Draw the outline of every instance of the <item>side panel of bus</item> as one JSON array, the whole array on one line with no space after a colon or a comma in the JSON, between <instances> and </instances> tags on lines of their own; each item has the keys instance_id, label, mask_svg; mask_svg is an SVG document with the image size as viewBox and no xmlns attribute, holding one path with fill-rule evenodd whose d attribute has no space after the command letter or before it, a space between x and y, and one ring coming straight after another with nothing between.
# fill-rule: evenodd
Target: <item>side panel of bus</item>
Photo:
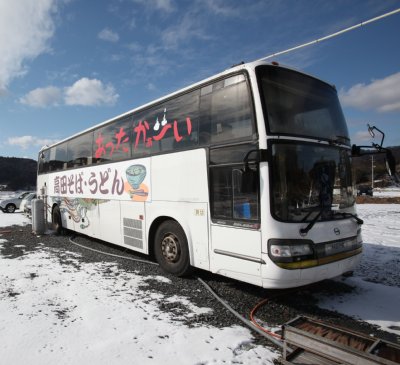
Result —
<instances>
[{"instance_id":1,"label":"side panel of bus","mask_svg":"<svg viewBox=\"0 0 400 365\"><path fill-rule=\"evenodd\" d=\"M226 276L234 278L257 285L261 285L261 232L258 230L254 230L224 226L213 224L211 225L212 247L212 251L210 255L211 259L211 271Z\"/></svg>"},{"instance_id":2,"label":"side panel of bus","mask_svg":"<svg viewBox=\"0 0 400 365\"><path fill-rule=\"evenodd\" d=\"M146 202L146 217L147 231L149 231L153 222L160 217L168 217L177 221L183 228L188 240L191 262L193 266L209 270L209 245L208 218L209 214L208 201L208 185L206 152L204 148L180 153L175 153L151 157L151 201Z\"/></svg>"}]
</instances>

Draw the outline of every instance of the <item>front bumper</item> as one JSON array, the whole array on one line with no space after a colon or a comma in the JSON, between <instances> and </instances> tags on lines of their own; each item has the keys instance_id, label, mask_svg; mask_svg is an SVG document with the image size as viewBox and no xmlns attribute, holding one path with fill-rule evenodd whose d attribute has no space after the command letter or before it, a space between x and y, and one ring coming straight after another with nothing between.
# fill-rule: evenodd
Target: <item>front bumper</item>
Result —
<instances>
[{"instance_id":1,"label":"front bumper","mask_svg":"<svg viewBox=\"0 0 400 365\"><path fill-rule=\"evenodd\" d=\"M262 265L262 286L265 288L288 288L297 287L310 284L327 279L331 279L347 272L354 271L362 257L361 250L353 250L351 256L350 252L346 253L350 256L338 258L335 254L335 261L327 263L321 263L317 266L304 268L290 269L283 269L271 262L267 265ZM333 256L331 258L333 261Z\"/></svg>"}]
</instances>

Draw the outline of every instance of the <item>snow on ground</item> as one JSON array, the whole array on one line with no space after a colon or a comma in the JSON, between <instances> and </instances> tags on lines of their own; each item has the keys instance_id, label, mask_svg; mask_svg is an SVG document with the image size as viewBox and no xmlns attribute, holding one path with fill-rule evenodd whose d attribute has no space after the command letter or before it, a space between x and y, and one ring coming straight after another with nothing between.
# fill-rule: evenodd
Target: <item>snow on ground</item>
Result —
<instances>
[{"instance_id":1,"label":"snow on ground","mask_svg":"<svg viewBox=\"0 0 400 365\"><path fill-rule=\"evenodd\" d=\"M31 220L24 215L23 216L22 212L16 211L15 213L11 214L6 214L0 211L0 228L2 227L6 227L14 225L17 225L24 226L31 223Z\"/></svg>"},{"instance_id":2,"label":"snow on ground","mask_svg":"<svg viewBox=\"0 0 400 365\"><path fill-rule=\"evenodd\" d=\"M364 244L362 261L354 273L354 277L343 279L336 279L343 281L349 285L355 287L354 291L340 295L331 296L328 294L319 296L319 306L327 309L334 310L361 319L400 336L400 224L400 204L361 204L357 206L359 216L363 219L362 233Z\"/></svg>"},{"instance_id":3,"label":"snow on ground","mask_svg":"<svg viewBox=\"0 0 400 365\"><path fill-rule=\"evenodd\" d=\"M76 265L63 265L60 261L60 251L44 247L40 250L11 259L0 255L0 353L1 363L8 364L105 364L219 364L227 363L270 364L280 355L271 349L253 344L250 330L241 326L227 327L221 329L204 325L193 328L183 324L184 319L213 310L209 308L199 308L183 296L165 297L161 294L153 292L147 284L147 280L158 280L173 286L171 280L158 276L144 277L134 273L122 272L114 263L83 263L78 261L75 253L66 252L68 260L76 260ZM186 314L167 313L158 309L161 302L180 302L186 309ZM0 212L0 225L5 226L4 222L22 224L19 214L4 214ZM0 246L5 243L6 238L0 238Z\"/></svg>"},{"instance_id":4,"label":"snow on ground","mask_svg":"<svg viewBox=\"0 0 400 365\"><path fill-rule=\"evenodd\" d=\"M400 298L400 288L387 286L381 284L369 282L362 278L356 276L342 281L356 289L350 293L339 295L335 294L334 298L328 295L319 297L320 300L318 304L320 307L339 312L375 325L383 330L400 335L400 318L399 314Z\"/></svg>"},{"instance_id":5,"label":"snow on ground","mask_svg":"<svg viewBox=\"0 0 400 365\"><path fill-rule=\"evenodd\" d=\"M120 272L115 264L80 264L80 269L60 266L55 252L37 252L16 260L1 259L1 275L3 279L0 285L0 291L3 297L0 303L0 321L1 341L0 350L2 361L7 364L84 364L126 364L130 363L143 364L181 364L214 363L241 361L245 363L261 363L275 357L270 351L259 346L252 346L249 330L239 326L221 329L204 327L190 328L178 323L176 317L160 311L157 304L165 298L145 287L147 281L135 274L125 273L113 275ZM190 315L212 310L207 308L198 308L193 305L186 305ZM175 297L174 300L186 302L184 298ZM107 268L108 275L101 274Z\"/></svg>"},{"instance_id":6,"label":"snow on ground","mask_svg":"<svg viewBox=\"0 0 400 365\"><path fill-rule=\"evenodd\" d=\"M145 286L147 280L163 280L166 284L173 285L169 280L159 276L146 277L117 270L117 265L110 263L79 263L80 269L75 269L73 265L62 266L59 259L59 252L43 247L43 249L11 260L0 255L0 357L4 363L29 364L125 364L129 363L154 364L216 364L242 362L246 364L271 364L278 354L269 349L253 345L250 331L240 326L221 328L202 326L191 329L178 320L212 309L197 307L186 298L177 296L167 298ZM365 204L358 206L358 214L365 222L363 226L364 254L361 263L351 278L337 278L355 288L352 292L333 295L319 294L319 306L346 314L376 325L384 330L400 335L400 226L400 204ZM180 301L187 309L187 313L181 317L161 311L157 304L161 301ZM4 214L0 212L0 228L12 224L27 224L21 214ZM0 238L0 245L5 242L6 235ZM72 261L76 254L67 253Z\"/></svg>"},{"instance_id":7,"label":"snow on ground","mask_svg":"<svg viewBox=\"0 0 400 365\"><path fill-rule=\"evenodd\" d=\"M392 187L394 188L385 188L383 189L379 188L375 188L373 192L374 196L379 197L400 197L400 188L396 187Z\"/></svg>"}]
</instances>

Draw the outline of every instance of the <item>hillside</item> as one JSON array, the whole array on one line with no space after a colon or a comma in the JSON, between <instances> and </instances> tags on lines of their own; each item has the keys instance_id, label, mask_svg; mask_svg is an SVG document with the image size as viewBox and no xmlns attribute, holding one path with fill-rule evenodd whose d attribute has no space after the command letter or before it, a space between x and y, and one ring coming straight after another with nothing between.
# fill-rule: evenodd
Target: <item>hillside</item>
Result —
<instances>
[{"instance_id":1,"label":"hillside","mask_svg":"<svg viewBox=\"0 0 400 365\"><path fill-rule=\"evenodd\" d=\"M0 157L0 185L3 185L5 189L10 190L17 190L34 189L36 185L37 163L35 160L23 158L7 157Z\"/></svg>"}]
</instances>

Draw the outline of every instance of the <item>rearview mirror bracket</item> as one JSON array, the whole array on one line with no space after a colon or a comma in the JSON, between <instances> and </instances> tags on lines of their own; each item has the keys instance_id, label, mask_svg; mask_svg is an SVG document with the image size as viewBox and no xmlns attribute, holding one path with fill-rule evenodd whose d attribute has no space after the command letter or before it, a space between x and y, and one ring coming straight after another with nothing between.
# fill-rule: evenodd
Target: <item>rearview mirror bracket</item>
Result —
<instances>
[{"instance_id":1,"label":"rearview mirror bracket","mask_svg":"<svg viewBox=\"0 0 400 365\"><path fill-rule=\"evenodd\" d=\"M394 156L391 150L387 148L383 147L383 142L386 135L381 130L374 126L371 127L368 123L368 131L372 138L376 137L375 136L375 131L379 132L382 136L380 144L374 143L370 146L362 146L352 145L352 157L359 157L367 155L372 155L385 153L385 162L387 171L389 175L396 184L400 184L400 179L396 171L396 161Z\"/></svg>"}]
</instances>

